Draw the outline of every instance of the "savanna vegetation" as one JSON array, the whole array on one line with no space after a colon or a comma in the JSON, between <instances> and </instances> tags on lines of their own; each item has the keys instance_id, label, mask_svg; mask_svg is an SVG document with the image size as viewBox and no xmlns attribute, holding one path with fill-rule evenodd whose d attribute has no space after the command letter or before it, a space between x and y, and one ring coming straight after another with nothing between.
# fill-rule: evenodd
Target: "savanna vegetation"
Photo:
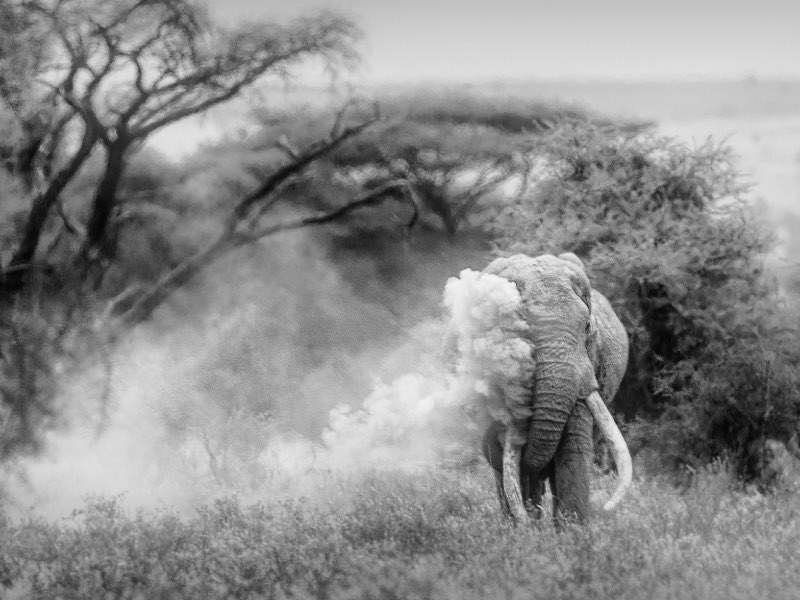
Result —
<instances>
[{"instance_id":1,"label":"savanna vegetation","mask_svg":"<svg viewBox=\"0 0 800 600\"><path fill-rule=\"evenodd\" d=\"M764 492L779 478L766 457L769 439L796 453L800 410L798 303L762 266L773 240L757 216L729 149L713 142L691 148L660 135L654 124L614 121L573 106L455 92L405 92L331 100L330 106L271 103L268 90L310 59L338 71L356 62L359 31L347 18L328 12L286 23L221 28L194 4L180 0L37 0L0 3L0 460L7 464L41 453L47 433L64 427L63 381L75 373L92 375L80 401L101 435L113 404L114 352L143 331L207 329L241 297L250 300L219 333L220 347L176 373L191 381L191 401L170 406L171 427L202 404L206 423L224 423L225 444L202 430L213 477L234 479L243 463L226 460L226 448L246 459L278 428L317 438L338 398L357 404L373 383L353 357L370 355L369 368L418 321L437 316L444 281L464 267L482 268L495 253L575 253L584 260L594 285L611 300L632 338L628 373L614 408L634 454L647 456L631 499L618 514L557 534L547 525L514 529L499 519L484 471L471 465L465 478L443 466L424 478L376 473L355 481L334 478L314 498L248 506L233 498L201 507L191 519L167 512L131 514L115 499L93 499L69 521L0 522L0 584L18 597L338 597L712 597L791 596L799 581L791 563L800 532L797 503L789 494L760 495L743 485L754 480ZM177 161L145 143L157 131L256 89L266 90L252 112L253 134L218 141ZM326 398L311 409L296 399L322 390Z\"/></svg>"},{"instance_id":2,"label":"savanna vegetation","mask_svg":"<svg viewBox=\"0 0 800 600\"><path fill-rule=\"evenodd\" d=\"M356 483L339 478L326 482L324 500L303 498L277 503L245 505L233 497L200 508L191 519L167 512L131 514L122 508L118 499L92 499L74 517L58 522L34 521L14 526L0 524L0 579L17 585L6 598L72 598L99 597L150 598L523 598L673 598L748 599L765 594L772 598L795 598L798 581L795 549L800 539L798 504L792 496L732 493L730 472L718 464L700 471L694 485L683 491L652 478L637 483L621 511L557 533L548 523L516 528L499 516L487 479L449 474L402 476L371 475Z\"/></svg>"}]
</instances>

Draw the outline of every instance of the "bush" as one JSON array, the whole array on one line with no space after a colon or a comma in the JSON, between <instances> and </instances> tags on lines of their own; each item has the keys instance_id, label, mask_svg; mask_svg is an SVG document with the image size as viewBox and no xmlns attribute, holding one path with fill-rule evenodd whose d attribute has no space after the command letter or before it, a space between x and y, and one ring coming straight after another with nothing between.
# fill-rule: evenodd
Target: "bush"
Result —
<instances>
[{"instance_id":1,"label":"bush","mask_svg":"<svg viewBox=\"0 0 800 600\"><path fill-rule=\"evenodd\" d=\"M658 597L751 598L766 590L770 597L792 598L800 581L791 551L800 541L800 511L792 495L765 496L730 491L732 475L723 463L699 470L690 488L680 491L651 478L635 482L621 511L557 533L548 519L517 528L499 518L489 472L458 474L436 471L424 476L384 472L359 481L326 478L311 498L249 506L234 498L223 498L183 517L169 512L128 514L117 498L93 498L71 518L50 523L40 520L16 524L0 521L0 591L5 597L90 598L484 598L491 597L562 598L591 597L639 598Z\"/></svg>"},{"instance_id":2,"label":"bush","mask_svg":"<svg viewBox=\"0 0 800 600\"><path fill-rule=\"evenodd\" d=\"M631 341L631 359L616 405L629 419L638 414L659 420L656 435L666 452L691 464L729 453L744 464L746 447L759 435L787 440L800 424L800 389L797 376L800 352L797 333L786 326L798 317L781 304L777 288L762 264L772 241L749 205L729 149L709 142L694 149L653 134L628 136L581 124L554 131L545 147L549 172L521 202L508 208L496 225L502 251L532 254L574 252L584 260L594 285L610 299L626 325Z\"/></svg>"}]
</instances>

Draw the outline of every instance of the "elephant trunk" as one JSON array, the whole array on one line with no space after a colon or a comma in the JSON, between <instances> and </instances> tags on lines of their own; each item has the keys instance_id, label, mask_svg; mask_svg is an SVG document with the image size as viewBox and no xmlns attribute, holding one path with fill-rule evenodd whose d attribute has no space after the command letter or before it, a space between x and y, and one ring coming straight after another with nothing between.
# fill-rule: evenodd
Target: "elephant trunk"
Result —
<instances>
[{"instance_id":1,"label":"elephant trunk","mask_svg":"<svg viewBox=\"0 0 800 600\"><path fill-rule=\"evenodd\" d=\"M579 382L576 377L574 366L562 360L548 360L543 357L537 359L537 363L532 406L532 413L524 459L526 467L534 471L542 471L552 459L561 439L563 430L579 396Z\"/></svg>"}]
</instances>

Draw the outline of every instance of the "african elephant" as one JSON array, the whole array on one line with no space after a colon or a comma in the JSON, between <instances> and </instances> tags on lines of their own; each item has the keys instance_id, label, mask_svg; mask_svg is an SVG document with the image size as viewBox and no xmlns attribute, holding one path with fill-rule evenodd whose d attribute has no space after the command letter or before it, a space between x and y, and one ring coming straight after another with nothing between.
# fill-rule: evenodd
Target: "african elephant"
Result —
<instances>
[{"instance_id":1,"label":"african elephant","mask_svg":"<svg viewBox=\"0 0 800 600\"><path fill-rule=\"evenodd\" d=\"M632 478L631 458L627 446L606 405L617 392L627 365L628 341L625 330L606 298L591 287L582 262L575 254L545 255L533 258L522 254L494 260L484 271L515 283L522 300L521 316L530 325L529 336L534 355L534 375L529 383L526 398L530 405L530 419L507 419L507 424L491 423L484 437L484 455L495 470L501 507L519 520L526 515L523 498L534 506L540 505L545 479L549 478L556 515L571 514L582 520L589 507L589 484L593 454L593 425L608 440L618 473L618 486L603 508L610 510L620 501Z\"/></svg>"}]
</instances>

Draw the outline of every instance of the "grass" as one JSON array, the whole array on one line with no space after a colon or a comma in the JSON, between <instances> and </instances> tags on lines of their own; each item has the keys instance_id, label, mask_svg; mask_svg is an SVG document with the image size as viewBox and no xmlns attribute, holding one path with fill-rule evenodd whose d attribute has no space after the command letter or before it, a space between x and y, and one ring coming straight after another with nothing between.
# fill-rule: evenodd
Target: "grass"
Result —
<instances>
[{"instance_id":1,"label":"grass","mask_svg":"<svg viewBox=\"0 0 800 600\"><path fill-rule=\"evenodd\" d=\"M168 511L130 514L117 499L93 499L68 520L0 524L0 596L11 598L450 598L795 598L800 581L797 565L800 542L800 500L788 494L764 495L730 491L730 476L719 468L700 474L690 488L681 491L657 479L639 479L622 508L610 515L595 517L588 526L571 526L558 534L548 520L515 528L498 516L489 474L483 470L463 476L448 472L425 475L375 474L358 480L328 477L315 497L248 506L231 497L197 508L195 515L182 517Z\"/></svg>"}]
</instances>

